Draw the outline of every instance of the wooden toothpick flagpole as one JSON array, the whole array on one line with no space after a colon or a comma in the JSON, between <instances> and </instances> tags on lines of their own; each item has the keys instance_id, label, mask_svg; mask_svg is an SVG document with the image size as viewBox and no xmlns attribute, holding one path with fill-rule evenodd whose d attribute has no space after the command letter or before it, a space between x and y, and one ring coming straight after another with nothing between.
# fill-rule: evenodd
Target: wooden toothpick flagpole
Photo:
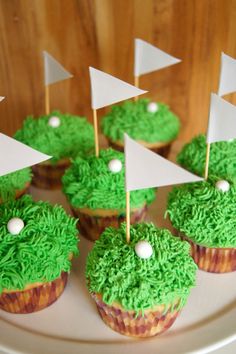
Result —
<instances>
[{"instance_id":1,"label":"wooden toothpick flagpole","mask_svg":"<svg viewBox=\"0 0 236 354\"><path fill-rule=\"evenodd\" d=\"M49 85L45 85L45 111L47 115L49 114L50 110L50 96L49 89Z\"/></svg>"},{"instance_id":2,"label":"wooden toothpick flagpole","mask_svg":"<svg viewBox=\"0 0 236 354\"><path fill-rule=\"evenodd\" d=\"M128 191L126 191L126 240L128 244L130 241L130 192Z\"/></svg>"},{"instance_id":3,"label":"wooden toothpick flagpole","mask_svg":"<svg viewBox=\"0 0 236 354\"><path fill-rule=\"evenodd\" d=\"M207 143L206 156L205 168L205 172L204 177L206 181L208 177L209 162L210 156L210 143Z\"/></svg>"},{"instance_id":4,"label":"wooden toothpick flagpole","mask_svg":"<svg viewBox=\"0 0 236 354\"><path fill-rule=\"evenodd\" d=\"M95 146L95 154L97 158L99 155L99 146L98 131L97 114L97 110L95 109L93 109L93 114L94 130Z\"/></svg>"},{"instance_id":5,"label":"wooden toothpick flagpole","mask_svg":"<svg viewBox=\"0 0 236 354\"><path fill-rule=\"evenodd\" d=\"M139 76L135 76L134 79L134 84L138 89L139 87ZM134 99L135 103L138 99L138 96L135 96Z\"/></svg>"}]
</instances>

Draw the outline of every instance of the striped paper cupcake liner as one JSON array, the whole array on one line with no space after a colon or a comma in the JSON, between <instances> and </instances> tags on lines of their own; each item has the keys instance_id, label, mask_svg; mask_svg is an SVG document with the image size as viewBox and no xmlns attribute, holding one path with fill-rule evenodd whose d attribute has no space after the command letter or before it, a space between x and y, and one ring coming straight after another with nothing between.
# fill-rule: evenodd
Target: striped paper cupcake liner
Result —
<instances>
[{"instance_id":1,"label":"striped paper cupcake liner","mask_svg":"<svg viewBox=\"0 0 236 354\"><path fill-rule=\"evenodd\" d=\"M5 311L12 313L19 314L25 314L34 312L39 311L49 306L57 300L63 292L65 287L67 283L68 273L62 272L60 277L53 281L41 285L34 288L29 289L21 291L11 292L10 293L4 292L0 295L0 308Z\"/></svg>"},{"instance_id":2,"label":"striped paper cupcake liner","mask_svg":"<svg viewBox=\"0 0 236 354\"><path fill-rule=\"evenodd\" d=\"M56 164L55 165L47 163L38 164L34 166L32 166L33 175L32 184L38 188L45 189L60 189L62 185L61 180L62 176L64 175L65 171L69 166L70 165L70 161L66 159L61 161L60 161Z\"/></svg>"},{"instance_id":3,"label":"striped paper cupcake liner","mask_svg":"<svg viewBox=\"0 0 236 354\"><path fill-rule=\"evenodd\" d=\"M101 317L106 324L115 331L127 336L140 337L149 337L158 335L166 331L174 322L179 313L177 309L179 305L179 300L174 305L170 304L167 311L164 311L165 307L161 306L153 310L145 311L143 317L140 313L137 317L135 311L126 311L115 305L110 306L104 303L99 295L100 294L92 294L97 306L98 311Z\"/></svg>"},{"instance_id":4,"label":"striped paper cupcake liner","mask_svg":"<svg viewBox=\"0 0 236 354\"><path fill-rule=\"evenodd\" d=\"M170 153L172 143L170 142L163 146L156 147L150 148L150 150L166 158L167 158ZM112 141L108 139L108 142L109 146L116 150L123 152L124 152L124 147L119 145Z\"/></svg>"},{"instance_id":5,"label":"striped paper cupcake liner","mask_svg":"<svg viewBox=\"0 0 236 354\"><path fill-rule=\"evenodd\" d=\"M125 221L125 215L103 216L96 216L90 215L83 213L78 209L72 208L73 215L79 218L79 222L77 224L79 231L83 236L91 241L96 241L107 227L113 227L118 228L121 223ZM131 210L131 224L140 222L145 220L147 213L147 206L145 205L144 207L137 210L133 212Z\"/></svg>"},{"instance_id":6,"label":"striped paper cupcake liner","mask_svg":"<svg viewBox=\"0 0 236 354\"><path fill-rule=\"evenodd\" d=\"M197 265L198 265L199 269L203 270L207 272L218 273L224 273L236 271L236 248L215 248L205 247L195 243L187 237L180 232L179 231L179 236L184 240L188 241L191 246L191 255Z\"/></svg>"}]
</instances>

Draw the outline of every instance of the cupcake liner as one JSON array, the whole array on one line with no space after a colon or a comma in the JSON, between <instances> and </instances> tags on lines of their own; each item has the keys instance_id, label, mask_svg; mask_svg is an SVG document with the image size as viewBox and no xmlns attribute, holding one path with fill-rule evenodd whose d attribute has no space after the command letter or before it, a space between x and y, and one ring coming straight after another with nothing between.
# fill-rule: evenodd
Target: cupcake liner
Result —
<instances>
[{"instance_id":1,"label":"cupcake liner","mask_svg":"<svg viewBox=\"0 0 236 354\"><path fill-rule=\"evenodd\" d=\"M32 166L33 175L32 184L37 187L43 189L60 189L62 185L61 180L62 176L64 175L65 171L69 166L71 162L67 159L63 159L56 164L55 165L48 163L43 163Z\"/></svg>"},{"instance_id":2,"label":"cupcake liner","mask_svg":"<svg viewBox=\"0 0 236 354\"><path fill-rule=\"evenodd\" d=\"M205 247L195 243L187 237L180 232L179 231L179 236L184 240L188 241L191 246L191 255L197 265L198 265L199 269L203 270L207 272L218 273L224 273L236 271L236 248L215 248Z\"/></svg>"},{"instance_id":3,"label":"cupcake liner","mask_svg":"<svg viewBox=\"0 0 236 354\"><path fill-rule=\"evenodd\" d=\"M169 154L171 149L171 144L173 143L169 142L171 143L167 143L162 146L158 146L154 147L148 149L150 150L166 158L167 158ZM107 138L109 146L116 150L123 152L124 152L124 146L122 146L108 139ZM158 143L156 144L158 145Z\"/></svg>"},{"instance_id":4,"label":"cupcake liner","mask_svg":"<svg viewBox=\"0 0 236 354\"><path fill-rule=\"evenodd\" d=\"M49 306L57 300L63 292L65 287L67 283L68 273L62 272L60 277L53 281L26 290L13 292L3 292L0 296L0 308L5 311L12 313L19 314L25 314L35 312L43 309Z\"/></svg>"},{"instance_id":5,"label":"cupcake liner","mask_svg":"<svg viewBox=\"0 0 236 354\"><path fill-rule=\"evenodd\" d=\"M124 222L126 218L124 214L119 215L103 216L99 216L91 215L84 213L79 209L72 208L72 212L75 217L80 219L77 224L80 234L91 241L96 241L107 227L114 227L118 228L122 222ZM137 210L133 211L131 209L131 213L130 220L131 224L140 222L145 220L147 212L147 207L146 205L141 208Z\"/></svg>"},{"instance_id":6,"label":"cupcake liner","mask_svg":"<svg viewBox=\"0 0 236 354\"><path fill-rule=\"evenodd\" d=\"M166 311L166 306L162 305L149 310L145 310L143 317L140 313L138 317L134 311L125 311L121 306L113 304L111 306L104 303L100 294L93 293L92 296L96 303L98 311L101 317L106 324L114 330L124 335L136 337L149 337L158 335L166 331L174 322L179 312L178 308L180 300L176 301L174 304L170 304Z\"/></svg>"}]
</instances>

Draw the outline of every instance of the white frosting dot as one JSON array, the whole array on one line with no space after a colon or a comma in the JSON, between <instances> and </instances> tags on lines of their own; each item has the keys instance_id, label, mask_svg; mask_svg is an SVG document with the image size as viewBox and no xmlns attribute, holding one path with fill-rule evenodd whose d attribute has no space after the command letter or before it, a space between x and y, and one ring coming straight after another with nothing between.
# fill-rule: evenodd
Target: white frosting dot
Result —
<instances>
[{"instance_id":1,"label":"white frosting dot","mask_svg":"<svg viewBox=\"0 0 236 354\"><path fill-rule=\"evenodd\" d=\"M153 253L153 249L151 245L148 241L142 240L144 241L139 241L135 246L135 251L138 257L143 258L141 259L146 259L151 257Z\"/></svg>"},{"instance_id":2,"label":"white frosting dot","mask_svg":"<svg viewBox=\"0 0 236 354\"><path fill-rule=\"evenodd\" d=\"M228 181L224 180L221 180L217 181L215 185L217 189L223 191L221 192L225 192L229 191L230 187L230 185Z\"/></svg>"},{"instance_id":3,"label":"white frosting dot","mask_svg":"<svg viewBox=\"0 0 236 354\"><path fill-rule=\"evenodd\" d=\"M10 219L7 224L7 228L10 234L11 233L13 235L18 235L24 227L24 223L22 219L15 217L11 219Z\"/></svg>"},{"instance_id":4,"label":"white frosting dot","mask_svg":"<svg viewBox=\"0 0 236 354\"><path fill-rule=\"evenodd\" d=\"M147 111L151 113L153 113L157 112L159 108L157 103L153 102L150 102L147 106Z\"/></svg>"},{"instance_id":5,"label":"white frosting dot","mask_svg":"<svg viewBox=\"0 0 236 354\"><path fill-rule=\"evenodd\" d=\"M233 142L235 139L229 139L228 142L229 143Z\"/></svg>"},{"instance_id":6,"label":"white frosting dot","mask_svg":"<svg viewBox=\"0 0 236 354\"><path fill-rule=\"evenodd\" d=\"M60 126L61 122L60 123L60 118L56 116L51 116L48 122L48 123L51 127L55 128L59 126Z\"/></svg>"},{"instance_id":7,"label":"white frosting dot","mask_svg":"<svg viewBox=\"0 0 236 354\"><path fill-rule=\"evenodd\" d=\"M110 161L108 165L109 170L113 173L117 173L121 171L122 167L122 162L118 159L114 159Z\"/></svg>"}]
</instances>

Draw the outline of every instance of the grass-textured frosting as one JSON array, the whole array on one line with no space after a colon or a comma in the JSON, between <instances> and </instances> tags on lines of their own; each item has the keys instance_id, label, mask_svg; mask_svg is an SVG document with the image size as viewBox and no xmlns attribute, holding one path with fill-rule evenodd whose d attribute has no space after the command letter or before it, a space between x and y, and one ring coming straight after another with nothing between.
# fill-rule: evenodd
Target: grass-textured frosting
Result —
<instances>
[{"instance_id":1,"label":"grass-textured frosting","mask_svg":"<svg viewBox=\"0 0 236 354\"><path fill-rule=\"evenodd\" d=\"M236 138L235 140L229 141L212 143L210 149L209 171L209 175L215 175L221 178L236 178ZM206 137L202 134L192 139L192 141L186 144L181 151L177 157L177 162L188 170L193 172L199 175L203 176L204 174L206 155Z\"/></svg>"},{"instance_id":2,"label":"grass-textured frosting","mask_svg":"<svg viewBox=\"0 0 236 354\"><path fill-rule=\"evenodd\" d=\"M167 214L175 228L180 231L193 241L201 246L217 248L217 247L224 248L236 247L236 184L230 181L230 190L227 192L223 192L215 187L218 178L212 177L207 181L187 184L173 188L168 197Z\"/></svg>"},{"instance_id":3,"label":"grass-textured frosting","mask_svg":"<svg viewBox=\"0 0 236 354\"><path fill-rule=\"evenodd\" d=\"M154 113L148 112L147 107L151 100L147 99L140 99L137 101L127 101L120 105L113 106L110 112L102 120L101 125L104 135L114 142L119 141L123 142L124 138L124 133L127 133L131 138L149 143L166 142L171 142L176 138L179 132L180 126L179 120L175 114L170 111L167 105L158 102L158 111Z\"/></svg>"},{"instance_id":4,"label":"grass-textured frosting","mask_svg":"<svg viewBox=\"0 0 236 354\"><path fill-rule=\"evenodd\" d=\"M96 241L92 250L88 256L86 264L86 272L87 284L90 292L101 293L104 302L110 305L114 302L120 303L125 310L134 310L137 312L152 308L158 305L168 305L180 298L180 308L185 304L191 288L195 286L195 278L197 267L189 254L190 250L190 245L186 242L174 236L166 229L159 229L151 223L142 223L131 226L130 234L131 240L128 245L126 241L126 226L124 222L119 229L110 227L105 230L98 241ZM151 257L147 259L142 259L137 256L135 250L135 244L141 240L145 240L149 242L153 249L153 253Z\"/></svg>"},{"instance_id":5,"label":"grass-textured frosting","mask_svg":"<svg viewBox=\"0 0 236 354\"><path fill-rule=\"evenodd\" d=\"M29 195L26 195L17 200L8 202L0 205L0 293L5 289L11 290L24 289L26 285L38 282L47 282L52 281L59 277L62 271L68 272L72 266L68 256L79 254L77 246L78 241L76 225L76 220L68 215L61 206L53 206L46 202L34 202ZM7 228L8 221L15 216L22 219L25 226L18 235L14 235L10 234Z\"/></svg>"},{"instance_id":6,"label":"grass-textured frosting","mask_svg":"<svg viewBox=\"0 0 236 354\"><path fill-rule=\"evenodd\" d=\"M89 156L83 159L80 157L73 161L71 166L66 171L62 179L63 187L63 191L66 195L71 205L76 208L105 209L111 209L124 211L126 206L125 183L124 158L124 153L111 149L101 150L98 158L94 156ZM130 193L130 202L131 208L138 208L151 203L155 197L155 191L152 187L148 189L138 190ZM117 173L113 173L109 170L108 163L114 159L119 159L122 163L122 170Z\"/></svg>"},{"instance_id":7,"label":"grass-textured frosting","mask_svg":"<svg viewBox=\"0 0 236 354\"><path fill-rule=\"evenodd\" d=\"M66 113L65 115L57 111L56 110L48 115L42 116L38 118L34 118L31 116L27 117L23 124L22 129L18 130L15 135L16 139L40 151L53 157L50 162L55 163L61 159L66 158L74 158L78 155L85 156L89 153L93 152L94 142L93 127L84 117L80 117ZM57 127L52 127L48 124L49 118L55 116L60 119L60 125Z\"/></svg>"},{"instance_id":8,"label":"grass-textured frosting","mask_svg":"<svg viewBox=\"0 0 236 354\"><path fill-rule=\"evenodd\" d=\"M16 193L16 192L24 189L26 185L26 184L30 182L32 177L31 170L30 168L27 168L20 170L0 177L0 201L3 202L11 199L15 199Z\"/></svg>"}]
</instances>

